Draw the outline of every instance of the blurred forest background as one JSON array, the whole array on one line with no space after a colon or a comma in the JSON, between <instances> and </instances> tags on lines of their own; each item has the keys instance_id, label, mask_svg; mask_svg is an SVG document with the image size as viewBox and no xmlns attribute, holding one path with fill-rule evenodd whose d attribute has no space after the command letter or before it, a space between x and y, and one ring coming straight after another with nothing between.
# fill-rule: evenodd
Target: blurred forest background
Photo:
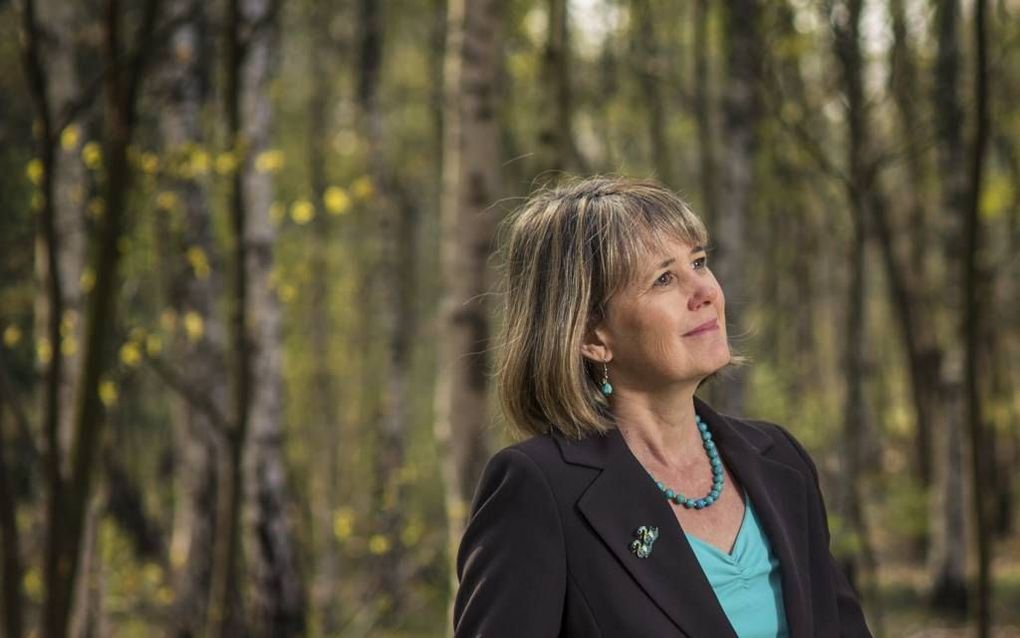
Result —
<instances>
[{"instance_id":1,"label":"blurred forest background","mask_svg":"<svg viewBox=\"0 0 1020 638\"><path fill-rule=\"evenodd\" d=\"M498 326L494 238L500 220L534 187L594 172L656 177L686 195L711 228L714 268L726 291L734 343L754 364L704 391L719 409L785 423L814 453L827 497L834 551L859 589L878 636L1020 635L1020 536L1017 525L1020 449L1020 297L1020 2L1014 0L151 0L0 0L0 634L7 636L447 636L453 555L480 469L506 438L491 400L490 337Z\"/></svg>"}]
</instances>

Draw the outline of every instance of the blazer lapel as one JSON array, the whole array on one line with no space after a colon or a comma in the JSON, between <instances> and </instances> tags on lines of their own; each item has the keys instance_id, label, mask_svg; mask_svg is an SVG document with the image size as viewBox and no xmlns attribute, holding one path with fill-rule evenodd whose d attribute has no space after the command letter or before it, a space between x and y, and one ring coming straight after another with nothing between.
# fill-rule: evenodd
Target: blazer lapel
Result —
<instances>
[{"instance_id":1,"label":"blazer lapel","mask_svg":"<svg viewBox=\"0 0 1020 638\"><path fill-rule=\"evenodd\" d=\"M734 419L716 413L702 401L695 399L696 409L710 427L725 465L737 479L754 505L767 535L781 565L784 602L790 638L809 638L814 635L811 610L811 596L806 563L809 541L807 526L807 494L804 478L800 471L772 457L773 447L772 438L752 424L742 424L739 429Z\"/></svg>"},{"instance_id":2,"label":"blazer lapel","mask_svg":"<svg viewBox=\"0 0 1020 638\"><path fill-rule=\"evenodd\" d=\"M567 461L603 469L577 502L578 508L609 549L658 607L687 635L737 638L668 503L626 445L618 430L614 430L602 437L595 437L579 442L570 442L557 437ZM648 557L640 558L628 549L640 525L656 526L660 533Z\"/></svg>"}]
</instances>

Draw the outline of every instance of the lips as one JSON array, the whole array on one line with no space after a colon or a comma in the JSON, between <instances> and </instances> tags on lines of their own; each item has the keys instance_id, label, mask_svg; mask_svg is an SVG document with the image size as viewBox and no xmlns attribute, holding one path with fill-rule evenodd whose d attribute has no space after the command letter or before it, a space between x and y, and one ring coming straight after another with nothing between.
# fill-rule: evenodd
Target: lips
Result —
<instances>
[{"instance_id":1,"label":"lips","mask_svg":"<svg viewBox=\"0 0 1020 638\"><path fill-rule=\"evenodd\" d=\"M712 331L718 328L716 319L712 319L696 327L690 331L684 334L683 336L692 336L706 332Z\"/></svg>"}]
</instances>

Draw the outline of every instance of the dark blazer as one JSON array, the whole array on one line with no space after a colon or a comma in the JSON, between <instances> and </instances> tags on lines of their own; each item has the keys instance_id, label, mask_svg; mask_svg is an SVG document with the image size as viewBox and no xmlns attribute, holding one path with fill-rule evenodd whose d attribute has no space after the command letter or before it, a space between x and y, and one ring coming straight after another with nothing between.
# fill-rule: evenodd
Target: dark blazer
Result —
<instances>
[{"instance_id":1,"label":"dark blazer","mask_svg":"<svg viewBox=\"0 0 1020 638\"><path fill-rule=\"evenodd\" d=\"M555 435L538 436L500 451L488 462L479 485L456 560L460 585L454 604L455 637L671 637L711 638L736 637L669 504L627 446L618 430L578 442ZM720 415L696 398L696 409L709 426L724 462L752 501L781 565L783 594L791 638L871 637L856 597L830 554L826 514L814 465L800 444L778 425ZM660 533L648 558L640 558L628 548L638 526L658 526Z\"/></svg>"}]
</instances>

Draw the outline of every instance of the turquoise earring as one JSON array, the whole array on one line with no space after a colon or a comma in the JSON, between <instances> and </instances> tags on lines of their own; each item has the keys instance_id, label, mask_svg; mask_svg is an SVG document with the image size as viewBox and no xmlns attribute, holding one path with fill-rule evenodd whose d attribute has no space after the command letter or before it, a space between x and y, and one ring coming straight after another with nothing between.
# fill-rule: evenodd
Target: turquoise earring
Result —
<instances>
[{"instance_id":1,"label":"turquoise earring","mask_svg":"<svg viewBox=\"0 0 1020 638\"><path fill-rule=\"evenodd\" d=\"M600 390L604 396L609 397L613 392L613 386L609 383L608 374L608 370L607 361L604 361L603 364L603 377L602 377Z\"/></svg>"}]
</instances>

